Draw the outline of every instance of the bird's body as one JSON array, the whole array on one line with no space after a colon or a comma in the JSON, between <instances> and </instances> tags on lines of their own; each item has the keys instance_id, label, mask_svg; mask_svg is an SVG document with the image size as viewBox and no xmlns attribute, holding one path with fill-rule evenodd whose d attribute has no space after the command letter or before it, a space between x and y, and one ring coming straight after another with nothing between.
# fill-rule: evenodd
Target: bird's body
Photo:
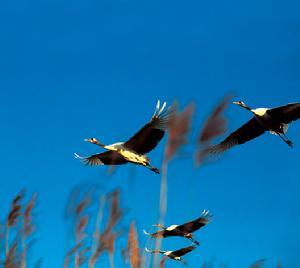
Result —
<instances>
[{"instance_id":1,"label":"bird's body","mask_svg":"<svg viewBox=\"0 0 300 268\"><path fill-rule=\"evenodd\" d=\"M166 103L161 106L159 101L158 101L155 112L150 121L143 127L132 137L128 141L124 142L119 142L109 145L105 145L101 143L95 138L85 139L89 142L97 145L107 150L107 152L97 154L86 157L81 157L75 153L75 157L80 159L84 161L87 165L119 165L128 163L128 162L146 167L155 172L159 174L159 170L156 168L151 166L149 157L146 154L155 148L156 146L163 137L167 128L168 121L172 111L170 108L165 111Z\"/></svg>"},{"instance_id":2,"label":"bird's body","mask_svg":"<svg viewBox=\"0 0 300 268\"><path fill-rule=\"evenodd\" d=\"M117 152L123 156L127 161L132 163L137 164L144 166L146 166L150 165L150 160L146 155L140 154L139 154L136 152L129 150L128 149L123 147L124 148L119 149Z\"/></svg>"},{"instance_id":3,"label":"bird's body","mask_svg":"<svg viewBox=\"0 0 300 268\"><path fill-rule=\"evenodd\" d=\"M258 109L253 109L251 110L253 114L257 115L258 117L262 117L266 115L266 114L269 109L267 108L256 108Z\"/></svg>"},{"instance_id":4,"label":"bird's body","mask_svg":"<svg viewBox=\"0 0 300 268\"><path fill-rule=\"evenodd\" d=\"M273 110L269 108L258 108L251 110L251 111L260 124L265 127L266 130L270 131L271 134L279 135L276 133L285 134L287 131L288 125L282 122L271 115L269 111Z\"/></svg>"},{"instance_id":5,"label":"bird's body","mask_svg":"<svg viewBox=\"0 0 300 268\"><path fill-rule=\"evenodd\" d=\"M251 109L244 103L240 101L234 103L244 108L252 113L254 117L241 127L231 134L224 140L220 143L212 147L208 148L208 153L218 153L226 150L236 145L239 145L247 142L261 135L267 131L278 136L288 144L291 148L294 144L286 137L286 133L288 129L289 123L298 120L300 117L300 103L293 103L275 108L263 108Z\"/></svg>"},{"instance_id":6,"label":"bird's body","mask_svg":"<svg viewBox=\"0 0 300 268\"><path fill-rule=\"evenodd\" d=\"M183 248L182 248L178 250L174 251L170 251L156 250L148 250L146 247L146 252L153 254L162 254L171 259L178 261L180 261L186 264L186 262L182 259L182 255L183 256L192 251L196 249L196 246L191 246Z\"/></svg>"},{"instance_id":7,"label":"bird's body","mask_svg":"<svg viewBox=\"0 0 300 268\"><path fill-rule=\"evenodd\" d=\"M162 230L151 234L145 231L143 232L148 235L152 238L163 238L176 236L180 236L189 239L194 243L198 245L200 243L195 240L194 241L193 235L192 233L198 230L206 225L210 222L211 216L209 212L210 211L203 211L202 215L198 218L195 220L179 225L172 225L168 227L165 227L159 224L153 225L155 226L164 229Z\"/></svg>"},{"instance_id":8,"label":"bird's body","mask_svg":"<svg viewBox=\"0 0 300 268\"><path fill-rule=\"evenodd\" d=\"M150 164L150 160L149 159L146 155L140 154L129 149L124 145L124 142L119 142L112 144L103 146L103 148L109 151L113 151L116 152L122 156L125 160L129 162L146 166Z\"/></svg>"}]
</instances>

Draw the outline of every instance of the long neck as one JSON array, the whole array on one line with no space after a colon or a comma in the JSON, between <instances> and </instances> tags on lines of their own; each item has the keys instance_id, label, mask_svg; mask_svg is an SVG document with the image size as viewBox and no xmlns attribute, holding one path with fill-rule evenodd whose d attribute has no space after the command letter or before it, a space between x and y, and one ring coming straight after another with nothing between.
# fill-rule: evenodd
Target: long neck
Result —
<instances>
[{"instance_id":1,"label":"long neck","mask_svg":"<svg viewBox=\"0 0 300 268\"><path fill-rule=\"evenodd\" d=\"M105 148L105 145L101 143L98 141L93 144L95 144L103 148Z\"/></svg>"},{"instance_id":2,"label":"long neck","mask_svg":"<svg viewBox=\"0 0 300 268\"><path fill-rule=\"evenodd\" d=\"M245 104L244 104L240 106L246 109L246 110L251 111L252 109L248 106Z\"/></svg>"}]
</instances>

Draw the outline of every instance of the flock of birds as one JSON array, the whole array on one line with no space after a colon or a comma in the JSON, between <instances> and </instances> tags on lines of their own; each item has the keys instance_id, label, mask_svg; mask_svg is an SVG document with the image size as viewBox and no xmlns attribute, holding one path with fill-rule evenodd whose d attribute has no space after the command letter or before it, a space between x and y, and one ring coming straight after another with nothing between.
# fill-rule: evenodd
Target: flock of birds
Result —
<instances>
[{"instance_id":1,"label":"flock of birds","mask_svg":"<svg viewBox=\"0 0 300 268\"><path fill-rule=\"evenodd\" d=\"M153 238L158 239L163 238L172 237L176 236L183 237L192 241L192 245L175 251L152 250L146 249L147 253L157 254L157 253L165 255L167 257L177 261L180 261L186 264L182 257L183 256L192 251L201 244L193 238L193 233L201 228L205 226L209 223L212 216L209 212L205 210L199 218L189 222L179 225L172 225L168 227L165 227L160 224L152 225L162 229L162 230L151 234L145 231L143 232Z\"/></svg>"},{"instance_id":2,"label":"flock of birds","mask_svg":"<svg viewBox=\"0 0 300 268\"><path fill-rule=\"evenodd\" d=\"M153 150L161 140L168 128L168 123L173 113L174 109L170 107L166 109L166 101L161 105L158 100L155 111L149 122L145 125L133 136L125 142L119 142L109 145L104 145L95 138L91 138L84 140L103 148L107 151L86 157L82 157L77 154L74 156L90 166L101 165L120 165L130 163L143 166L156 173L160 173L159 169L151 165L150 160L147 153ZM221 142L206 149L208 154L222 153L236 145L240 145L258 137L268 131L272 134L274 134L281 138L288 146L293 147L293 143L286 135L290 123L300 118L300 103L293 103L274 108L262 108L252 109L243 102L239 101L233 103L240 106L252 113L253 117L246 123L231 134ZM147 252L155 254L158 253L163 254L167 257L185 263L182 256L194 250L199 243L193 237L193 233L209 223L211 216L208 211L204 211L198 219L181 225L173 225L165 227L158 224L154 226L161 228L162 230L152 234L145 231L143 232L153 238L164 238L174 236L180 236L188 239L192 241L192 245L175 251L151 250L146 249Z\"/></svg>"}]
</instances>

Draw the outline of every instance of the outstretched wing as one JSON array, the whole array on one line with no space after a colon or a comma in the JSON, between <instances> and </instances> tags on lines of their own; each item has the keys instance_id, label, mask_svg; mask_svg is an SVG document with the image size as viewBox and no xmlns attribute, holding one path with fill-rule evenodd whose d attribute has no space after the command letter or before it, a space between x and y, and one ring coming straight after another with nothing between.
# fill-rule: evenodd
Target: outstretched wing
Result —
<instances>
[{"instance_id":1,"label":"outstretched wing","mask_svg":"<svg viewBox=\"0 0 300 268\"><path fill-rule=\"evenodd\" d=\"M183 248L172 252L172 254L179 257L184 255L194 250L195 248L196 250L196 246L188 246L190 247Z\"/></svg>"},{"instance_id":2,"label":"outstretched wing","mask_svg":"<svg viewBox=\"0 0 300 268\"><path fill-rule=\"evenodd\" d=\"M180 232L187 233L192 233L198 230L206 225L210 222L211 215L207 212L204 212L202 216L199 218L193 221L188 222L184 224L178 226L176 229L177 230Z\"/></svg>"},{"instance_id":3,"label":"outstretched wing","mask_svg":"<svg viewBox=\"0 0 300 268\"><path fill-rule=\"evenodd\" d=\"M75 154L75 157L85 163L85 165L93 166L98 165L119 165L127 163L128 161L124 159L121 155L116 152L112 151L109 151L101 153L92 155L88 157L82 157L77 154Z\"/></svg>"},{"instance_id":4,"label":"outstretched wing","mask_svg":"<svg viewBox=\"0 0 300 268\"><path fill-rule=\"evenodd\" d=\"M287 104L289 105L282 106L268 110L267 113L272 117L279 120L279 121L284 123L287 124L300 118L300 103L290 103L292 104Z\"/></svg>"},{"instance_id":5,"label":"outstretched wing","mask_svg":"<svg viewBox=\"0 0 300 268\"><path fill-rule=\"evenodd\" d=\"M220 153L229 149L236 145L238 145L243 144L261 135L267 130L263 125L259 123L257 119L254 117L240 128L228 136L225 140L218 144L210 147L206 150L205 149L205 153Z\"/></svg>"},{"instance_id":6,"label":"outstretched wing","mask_svg":"<svg viewBox=\"0 0 300 268\"><path fill-rule=\"evenodd\" d=\"M134 151L140 154L144 154L149 152L155 148L161 139L162 139L167 128L168 120L170 116L172 108L165 110L166 104L167 103L163 103L162 107L160 107L160 102L158 101L155 112L151 119L149 123L148 123L143 127L132 137L124 143L124 147Z\"/></svg>"},{"instance_id":7,"label":"outstretched wing","mask_svg":"<svg viewBox=\"0 0 300 268\"><path fill-rule=\"evenodd\" d=\"M160 231L150 234L151 238L164 238L172 236L176 236L178 235L176 231L172 230L173 231L163 230L161 231Z\"/></svg>"}]
</instances>

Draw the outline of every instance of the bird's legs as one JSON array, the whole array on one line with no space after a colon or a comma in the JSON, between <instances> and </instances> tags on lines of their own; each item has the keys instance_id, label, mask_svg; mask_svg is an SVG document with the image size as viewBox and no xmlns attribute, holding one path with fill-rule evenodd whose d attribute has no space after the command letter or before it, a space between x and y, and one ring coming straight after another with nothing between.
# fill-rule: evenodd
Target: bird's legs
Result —
<instances>
[{"instance_id":1,"label":"bird's legs","mask_svg":"<svg viewBox=\"0 0 300 268\"><path fill-rule=\"evenodd\" d=\"M293 142L287 138L285 134L281 134L277 132L277 134L288 146L293 147Z\"/></svg>"},{"instance_id":2,"label":"bird's legs","mask_svg":"<svg viewBox=\"0 0 300 268\"><path fill-rule=\"evenodd\" d=\"M148 164L144 167L146 167L152 171L158 174L160 174L160 170L158 168L154 167L149 164Z\"/></svg>"},{"instance_id":3,"label":"bird's legs","mask_svg":"<svg viewBox=\"0 0 300 268\"><path fill-rule=\"evenodd\" d=\"M200 245L200 243L192 237L189 237L191 238L187 238L189 239L193 242L192 243L198 246Z\"/></svg>"},{"instance_id":4,"label":"bird's legs","mask_svg":"<svg viewBox=\"0 0 300 268\"><path fill-rule=\"evenodd\" d=\"M200 245L200 243L194 239L192 233L186 233L188 234L184 234L184 237L188 239L194 244L198 246Z\"/></svg>"},{"instance_id":5,"label":"bird's legs","mask_svg":"<svg viewBox=\"0 0 300 268\"><path fill-rule=\"evenodd\" d=\"M293 147L293 142L289 139L288 138L284 133L284 137L286 140L287 144L291 147Z\"/></svg>"}]
</instances>

